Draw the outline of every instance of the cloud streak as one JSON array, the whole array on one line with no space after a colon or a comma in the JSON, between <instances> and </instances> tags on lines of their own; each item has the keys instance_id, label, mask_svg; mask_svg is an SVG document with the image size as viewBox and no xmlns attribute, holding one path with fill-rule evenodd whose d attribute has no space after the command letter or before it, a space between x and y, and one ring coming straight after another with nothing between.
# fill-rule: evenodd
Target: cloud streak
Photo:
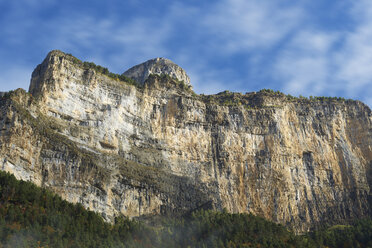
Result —
<instances>
[{"instance_id":1,"label":"cloud streak","mask_svg":"<svg viewBox=\"0 0 372 248\"><path fill-rule=\"evenodd\" d=\"M290 41L279 55L274 66L274 71L284 83L283 90L292 94L317 95L344 96L348 98L357 98L371 104L372 82L372 46L370 42L372 35L370 28L372 24L372 4L366 1L357 1L349 15L354 21L354 26L331 32L328 30L318 30L304 29L300 32L295 33Z\"/></svg>"},{"instance_id":2,"label":"cloud streak","mask_svg":"<svg viewBox=\"0 0 372 248\"><path fill-rule=\"evenodd\" d=\"M272 2L253 0L254 1L236 0L224 0L215 5L207 15L202 22L210 36L217 38L217 49L222 50L228 54L237 52L252 51L252 49L267 49L274 45L282 39L293 29L298 25L302 17L302 9L295 7L283 7L276 2Z\"/></svg>"},{"instance_id":3,"label":"cloud streak","mask_svg":"<svg viewBox=\"0 0 372 248\"><path fill-rule=\"evenodd\" d=\"M279 54L273 70L280 78L284 82L283 91L296 95L302 94L311 95L319 95L326 91L330 90L332 81L331 76L333 70L331 65L332 47L337 40L339 34L333 34L319 33L307 31L303 31L296 34L283 50Z\"/></svg>"}]
</instances>

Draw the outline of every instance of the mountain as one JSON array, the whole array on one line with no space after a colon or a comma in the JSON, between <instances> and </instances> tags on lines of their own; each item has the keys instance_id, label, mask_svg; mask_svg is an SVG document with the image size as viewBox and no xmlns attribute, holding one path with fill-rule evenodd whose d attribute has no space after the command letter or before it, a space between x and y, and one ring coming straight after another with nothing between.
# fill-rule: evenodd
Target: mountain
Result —
<instances>
[{"instance_id":1,"label":"mountain","mask_svg":"<svg viewBox=\"0 0 372 248\"><path fill-rule=\"evenodd\" d=\"M146 218L158 215L177 216L199 209L227 210L232 213L250 213L287 226L301 233L324 224L348 223L354 219L371 216L372 152L372 116L369 107L358 101L321 97L297 98L268 90L243 94L225 91L216 95L198 95L193 92L190 83L177 76L169 75L169 64L161 63L154 66L139 66L144 73L155 67L157 73L144 76L133 68L121 75L110 73L106 68L82 61L60 51L52 51L34 71L28 93L20 89L6 94L0 99L0 168L13 174L19 179L28 180L40 186L46 187L70 202L80 203L85 207L102 214L106 221L113 221L115 217L122 215L138 218ZM180 71L173 61L170 66ZM147 77L144 83L139 79Z\"/></svg>"}]
</instances>

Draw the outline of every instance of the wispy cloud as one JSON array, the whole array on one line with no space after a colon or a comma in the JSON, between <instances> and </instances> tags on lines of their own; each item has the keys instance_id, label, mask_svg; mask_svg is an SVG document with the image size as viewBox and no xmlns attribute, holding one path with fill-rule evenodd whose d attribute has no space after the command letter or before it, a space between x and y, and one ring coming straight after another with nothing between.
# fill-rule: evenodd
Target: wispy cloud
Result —
<instances>
[{"instance_id":1,"label":"wispy cloud","mask_svg":"<svg viewBox=\"0 0 372 248\"><path fill-rule=\"evenodd\" d=\"M86 59L105 65L110 67L118 72L123 72L124 68L134 62L140 62L144 59L161 54L167 54L167 50L164 44L168 37L170 26L166 23L157 23L148 19L142 18L138 18L124 22L117 20L107 19L97 20L90 17L82 18L80 17L79 21L71 20L59 20L49 25L53 26L58 23L61 27L58 33L51 38L47 37L45 43L51 44L55 47L72 51L77 55L83 51L89 51Z\"/></svg>"},{"instance_id":2,"label":"wispy cloud","mask_svg":"<svg viewBox=\"0 0 372 248\"><path fill-rule=\"evenodd\" d=\"M279 76L284 83L283 88L285 92L297 95L301 94L308 95L319 95L330 88L332 81L330 77L332 70L331 60L333 44L338 40L338 34L328 34L320 32L300 31L293 38L279 54L275 63L273 73Z\"/></svg>"},{"instance_id":3,"label":"wispy cloud","mask_svg":"<svg viewBox=\"0 0 372 248\"><path fill-rule=\"evenodd\" d=\"M337 79L344 82L347 90L351 96L356 97L362 92L367 90L371 95L372 91L372 46L371 42L372 38L372 32L371 28L372 24L372 3L369 1L357 1L352 12L353 16L356 22L356 27L345 34L345 41L343 46L337 54L335 63L338 65L339 69L337 73Z\"/></svg>"},{"instance_id":4,"label":"wispy cloud","mask_svg":"<svg viewBox=\"0 0 372 248\"><path fill-rule=\"evenodd\" d=\"M354 3L354 8L350 11L350 16L353 20L354 24L343 29L332 31L319 29L315 30L305 26L302 31L295 33L291 40L279 54L274 65L274 71L280 78L283 82L283 90L292 94L315 95L330 95L335 96L340 95L350 98L358 98L365 101L370 101L369 95L372 93L372 70L370 69L372 65L372 46L370 42L372 38L372 31L370 28L372 24L372 4L367 1L359 1Z\"/></svg>"},{"instance_id":5,"label":"wispy cloud","mask_svg":"<svg viewBox=\"0 0 372 248\"><path fill-rule=\"evenodd\" d=\"M251 1L239 0L224 0L211 7L211 10L206 15L202 22L206 29L207 33L211 34L211 38L216 38L216 47L213 49L219 49L226 53L250 51L260 48L268 48L282 39L295 27L300 24L300 20L302 17L302 11L299 7L282 6L277 2L272 2L255 0Z\"/></svg>"},{"instance_id":6,"label":"wispy cloud","mask_svg":"<svg viewBox=\"0 0 372 248\"><path fill-rule=\"evenodd\" d=\"M240 85L240 81L234 79L231 75L235 73L230 67L219 69L211 68L209 64L205 61L199 60L196 63L191 60L191 58L187 58L187 59L180 60L187 66L187 72L191 79L194 91L198 93L209 94L215 94L227 90L235 91L239 91Z\"/></svg>"}]
</instances>

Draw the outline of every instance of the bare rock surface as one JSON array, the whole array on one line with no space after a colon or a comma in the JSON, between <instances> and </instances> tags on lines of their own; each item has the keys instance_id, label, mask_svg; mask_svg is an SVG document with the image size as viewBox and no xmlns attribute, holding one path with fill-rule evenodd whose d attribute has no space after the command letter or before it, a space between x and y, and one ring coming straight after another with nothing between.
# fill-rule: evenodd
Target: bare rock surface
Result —
<instances>
[{"instance_id":1,"label":"bare rock surface","mask_svg":"<svg viewBox=\"0 0 372 248\"><path fill-rule=\"evenodd\" d=\"M169 75L170 77L184 82L186 85L191 86L189 77L183 69L170 60L165 58L154 58L143 63L135 66L123 73L123 75L133 79L139 83L143 84L146 80L151 74L162 75L162 74Z\"/></svg>"},{"instance_id":2,"label":"bare rock surface","mask_svg":"<svg viewBox=\"0 0 372 248\"><path fill-rule=\"evenodd\" d=\"M151 75L141 88L84 67L76 58L58 51L52 51L33 73L29 93L19 90L0 100L0 168L14 174L17 178L31 181L41 186L49 188L70 202L80 202L84 206L100 213L109 221L121 214L134 218L157 215L176 215L200 208L226 209L235 213L253 213L302 232L326 223L348 223L354 219L371 216L372 158L372 116L369 107L359 101L330 99L299 99L267 91L243 94L227 92L209 96L196 95L177 81L167 77Z\"/></svg>"}]
</instances>

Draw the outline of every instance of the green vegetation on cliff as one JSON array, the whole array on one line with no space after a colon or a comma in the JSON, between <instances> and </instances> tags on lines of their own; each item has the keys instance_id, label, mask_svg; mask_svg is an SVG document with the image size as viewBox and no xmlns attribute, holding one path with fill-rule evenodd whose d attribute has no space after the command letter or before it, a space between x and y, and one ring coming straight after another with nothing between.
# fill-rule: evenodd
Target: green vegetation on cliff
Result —
<instances>
[{"instance_id":1,"label":"green vegetation on cliff","mask_svg":"<svg viewBox=\"0 0 372 248\"><path fill-rule=\"evenodd\" d=\"M145 226L139 224L139 223L122 218L117 218L117 224L113 226L103 221L102 217L91 211L86 210L79 204L72 204L63 200L58 196L45 189L42 189L29 182L19 181L13 176L7 173L0 172L0 247L107 247L124 247L124 241L128 243L138 243L136 239L140 240L142 234L146 233Z\"/></svg>"},{"instance_id":2,"label":"green vegetation on cliff","mask_svg":"<svg viewBox=\"0 0 372 248\"><path fill-rule=\"evenodd\" d=\"M297 236L282 226L267 221L261 218L246 214L230 214L224 211L218 212L200 210L180 219L163 219L152 225L130 220L124 217L117 218L113 225L104 222L98 214L84 209L80 204L71 204L45 189L40 188L29 182L19 181L13 176L4 172L0 172L0 247L122 247L372 247L372 220L357 221L353 226L337 226L301 236Z\"/></svg>"},{"instance_id":3,"label":"green vegetation on cliff","mask_svg":"<svg viewBox=\"0 0 372 248\"><path fill-rule=\"evenodd\" d=\"M113 73L108 70L108 68L98 65L94 64L96 63L90 62L84 61L84 62L70 54L67 54L62 52L58 50L55 50L51 52L51 53L66 57L70 61L86 70L90 69L107 76L115 80L121 81L135 86L139 88L142 86L139 83L134 80L123 75Z\"/></svg>"}]
</instances>

